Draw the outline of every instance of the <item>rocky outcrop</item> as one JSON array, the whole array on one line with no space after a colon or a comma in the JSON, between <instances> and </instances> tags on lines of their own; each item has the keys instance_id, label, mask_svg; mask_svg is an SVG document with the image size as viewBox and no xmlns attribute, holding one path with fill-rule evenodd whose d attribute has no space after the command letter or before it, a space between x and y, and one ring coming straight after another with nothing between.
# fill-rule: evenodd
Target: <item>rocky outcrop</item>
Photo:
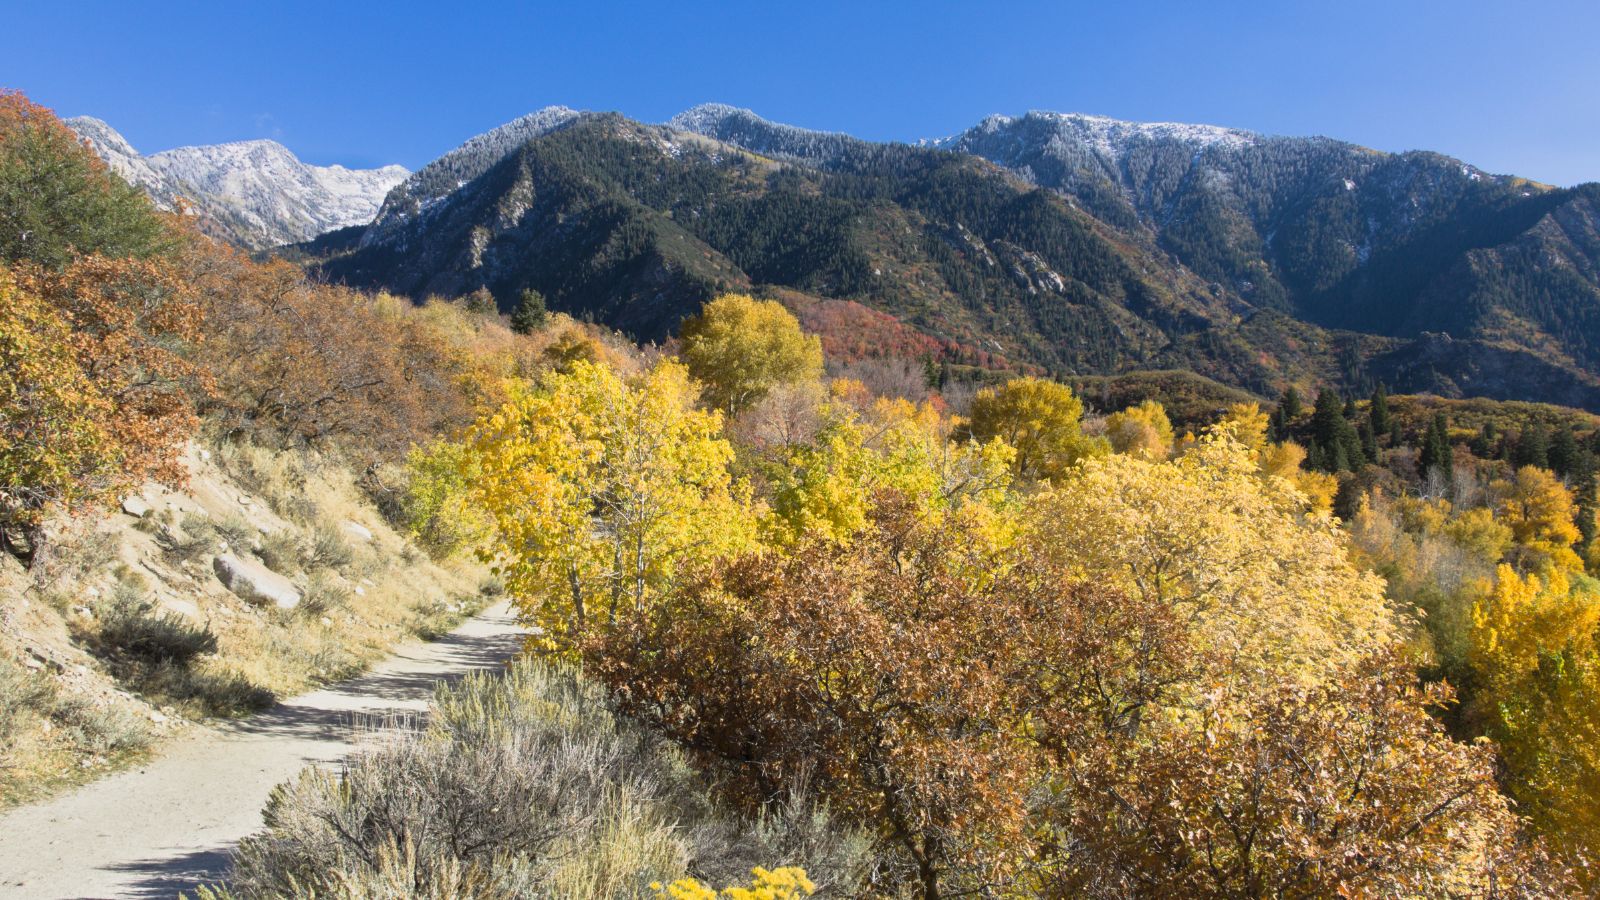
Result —
<instances>
[{"instance_id":1,"label":"rocky outcrop","mask_svg":"<svg viewBox=\"0 0 1600 900\"><path fill-rule=\"evenodd\" d=\"M300 605L301 595L290 581L258 562L229 553L223 553L213 559L213 569L221 582L237 595L249 601L265 604L270 603L281 609L292 609Z\"/></svg>"}]
</instances>

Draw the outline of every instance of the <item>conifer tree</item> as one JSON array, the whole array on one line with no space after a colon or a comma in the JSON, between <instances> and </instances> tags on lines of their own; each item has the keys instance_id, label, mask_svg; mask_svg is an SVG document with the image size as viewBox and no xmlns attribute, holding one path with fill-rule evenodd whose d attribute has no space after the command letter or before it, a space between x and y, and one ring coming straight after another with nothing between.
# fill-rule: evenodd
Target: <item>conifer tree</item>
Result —
<instances>
[{"instance_id":1,"label":"conifer tree","mask_svg":"<svg viewBox=\"0 0 1600 900\"><path fill-rule=\"evenodd\" d=\"M1388 434L1391 429L1391 424L1386 392L1381 382L1372 395L1369 410L1369 421L1371 433L1376 437Z\"/></svg>"},{"instance_id":2,"label":"conifer tree","mask_svg":"<svg viewBox=\"0 0 1600 900\"><path fill-rule=\"evenodd\" d=\"M1278 406L1284 423L1288 424L1300 416L1303 411L1301 398L1296 388L1291 384L1283 393Z\"/></svg>"},{"instance_id":3,"label":"conifer tree","mask_svg":"<svg viewBox=\"0 0 1600 900\"><path fill-rule=\"evenodd\" d=\"M1427 429L1418 459L1418 474L1423 480L1427 480L1430 471L1437 470L1447 479L1452 473L1453 462L1451 449L1448 438L1448 426L1445 415L1441 412L1436 414Z\"/></svg>"},{"instance_id":4,"label":"conifer tree","mask_svg":"<svg viewBox=\"0 0 1600 900\"><path fill-rule=\"evenodd\" d=\"M1526 428L1518 438L1512 456L1512 462L1516 467L1531 466L1550 468L1549 454L1550 438L1548 430L1542 425L1535 424Z\"/></svg>"},{"instance_id":5,"label":"conifer tree","mask_svg":"<svg viewBox=\"0 0 1600 900\"><path fill-rule=\"evenodd\" d=\"M1577 466L1579 450L1575 436L1569 427L1561 426L1556 429L1550 442L1547 454L1548 465L1555 473L1564 477L1570 475Z\"/></svg>"},{"instance_id":6,"label":"conifer tree","mask_svg":"<svg viewBox=\"0 0 1600 900\"><path fill-rule=\"evenodd\" d=\"M1312 416L1312 444L1322 446L1322 457L1325 469L1331 472L1354 470L1365 463L1360 437L1344 413L1345 406L1334 391L1324 390L1319 393Z\"/></svg>"},{"instance_id":7,"label":"conifer tree","mask_svg":"<svg viewBox=\"0 0 1600 900\"><path fill-rule=\"evenodd\" d=\"M1369 423L1363 422L1358 427L1358 432L1363 453L1367 460L1376 460L1378 456L1378 449L1376 435Z\"/></svg>"},{"instance_id":8,"label":"conifer tree","mask_svg":"<svg viewBox=\"0 0 1600 900\"><path fill-rule=\"evenodd\" d=\"M544 296L536 290L529 288L522 291L517 308L511 318L512 329L520 334L531 334L543 328L548 319L548 310Z\"/></svg>"}]
</instances>

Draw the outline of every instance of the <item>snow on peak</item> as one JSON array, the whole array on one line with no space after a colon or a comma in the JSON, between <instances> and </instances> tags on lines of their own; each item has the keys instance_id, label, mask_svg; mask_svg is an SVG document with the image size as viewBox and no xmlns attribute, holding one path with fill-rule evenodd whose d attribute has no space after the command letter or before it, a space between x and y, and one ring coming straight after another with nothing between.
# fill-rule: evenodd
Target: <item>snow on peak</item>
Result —
<instances>
[{"instance_id":1,"label":"snow on peak","mask_svg":"<svg viewBox=\"0 0 1600 900\"><path fill-rule=\"evenodd\" d=\"M529 140L564 127L590 114L564 106L554 105L540 109L472 137L402 180L383 198L372 227L363 238L363 244L381 241L395 229L441 199L480 176Z\"/></svg>"},{"instance_id":2,"label":"snow on peak","mask_svg":"<svg viewBox=\"0 0 1600 900\"><path fill-rule=\"evenodd\" d=\"M310 239L328 231L371 221L386 193L410 174L403 167L392 165L374 169L352 169L341 166L314 166L302 162L284 146L271 140L248 140L211 145L180 147L143 157L115 129L98 119L79 117L66 121L120 176L148 192L159 206L172 209L179 197L186 199L207 222L231 241L255 250Z\"/></svg>"},{"instance_id":3,"label":"snow on peak","mask_svg":"<svg viewBox=\"0 0 1600 900\"><path fill-rule=\"evenodd\" d=\"M693 133L738 146L751 152L771 157L822 163L834 160L863 142L844 133L819 131L768 121L750 110L719 103L709 103L693 107L669 119L664 125L668 128Z\"/></svg>"},{"instance_id":4,"label":"snow on peak","mask_svg":"<svg viewBox=\"0 0 1600 900\"><path fill-rule=\"evenodd\" d=\"M1163 122L1135 122L1088 114L1030 111L1025 118L1052 124L1061 137L1089 144L1098 152L1108 156L1120 156L1134 140L1171 141L1203 148L1218 146L1230 149L1235 149L1256 143L1261 137L1253 132L1210 125ZM993 120L1005 120L991 128L1014 121L1003 117L991 117L986 124Z\"/></svg>"},{"instance_id":5,"label":"snow on peak","mask_svg":"<svg viewBox=\"0 0 1600 900\"><path fill-rule=\"evenodd\" d=\"M765 124L770 124L751 110L722 103L713 102L698 105L677 114L665 123L670 128L704 134L717 128L729 119L740 118Z\"/></svg>"}]
</instances>

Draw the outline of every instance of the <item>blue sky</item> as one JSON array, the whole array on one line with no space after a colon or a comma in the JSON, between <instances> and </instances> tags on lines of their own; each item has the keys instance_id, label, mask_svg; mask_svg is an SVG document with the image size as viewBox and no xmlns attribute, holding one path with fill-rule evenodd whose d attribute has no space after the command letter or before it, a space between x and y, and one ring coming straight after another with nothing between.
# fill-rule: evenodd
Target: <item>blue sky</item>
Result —
<instances>
[{"instance_id":1,"label":"blue sky","mask_svg":"<svg viewBox=\"0 0 1600 900\"><path fill-rule=\"evenodd\" d=\"M1137 120L1204 122L1285 134L1324 134L1387 150L1434 149L1488 168L1564 185L1600 179L1600 3L1595 0L1316 2L936 2L673 3L389 2L77 3L67 0L10 3L0 41L0 86L17 87L64 115L91 114L106 119L142 151L254 137L277 138L309 162L360 165L396 162L415 168L474 134L547 104L616 111L655 122L696 103L715 100L752 108L770 119L877 139L913 139L953 134L991 112L1079 111Z\"/></svg>"}]
</instances>

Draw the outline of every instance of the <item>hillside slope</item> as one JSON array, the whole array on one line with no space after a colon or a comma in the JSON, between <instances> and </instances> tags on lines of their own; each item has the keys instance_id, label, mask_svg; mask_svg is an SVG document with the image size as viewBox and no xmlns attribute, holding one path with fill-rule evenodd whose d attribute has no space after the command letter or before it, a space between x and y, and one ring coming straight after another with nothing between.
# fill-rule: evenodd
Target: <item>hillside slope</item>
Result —
<instances>
[{"instance_id":1,"label":"hillside slope","mask_svg":"<svg viewBox=\"0 0 1600 900\"><path fill-rule=\"evenodd\" d=\"M347 677L387 654L391 645L415 635L437 635L482 603L483 570L462 560L435 565L397 534L354 483L355 473L333 460L305 452L229 447L191 447L182 460L187 483L180 491L150 483L112 512L57 522L48 554L27 570L8 556L0 556L0 688L7 714L0 722L0 808L37 797L135 759L168 734L186 733L187 720L248 713L273 699Z\"/></svg>"}]
</instances>

